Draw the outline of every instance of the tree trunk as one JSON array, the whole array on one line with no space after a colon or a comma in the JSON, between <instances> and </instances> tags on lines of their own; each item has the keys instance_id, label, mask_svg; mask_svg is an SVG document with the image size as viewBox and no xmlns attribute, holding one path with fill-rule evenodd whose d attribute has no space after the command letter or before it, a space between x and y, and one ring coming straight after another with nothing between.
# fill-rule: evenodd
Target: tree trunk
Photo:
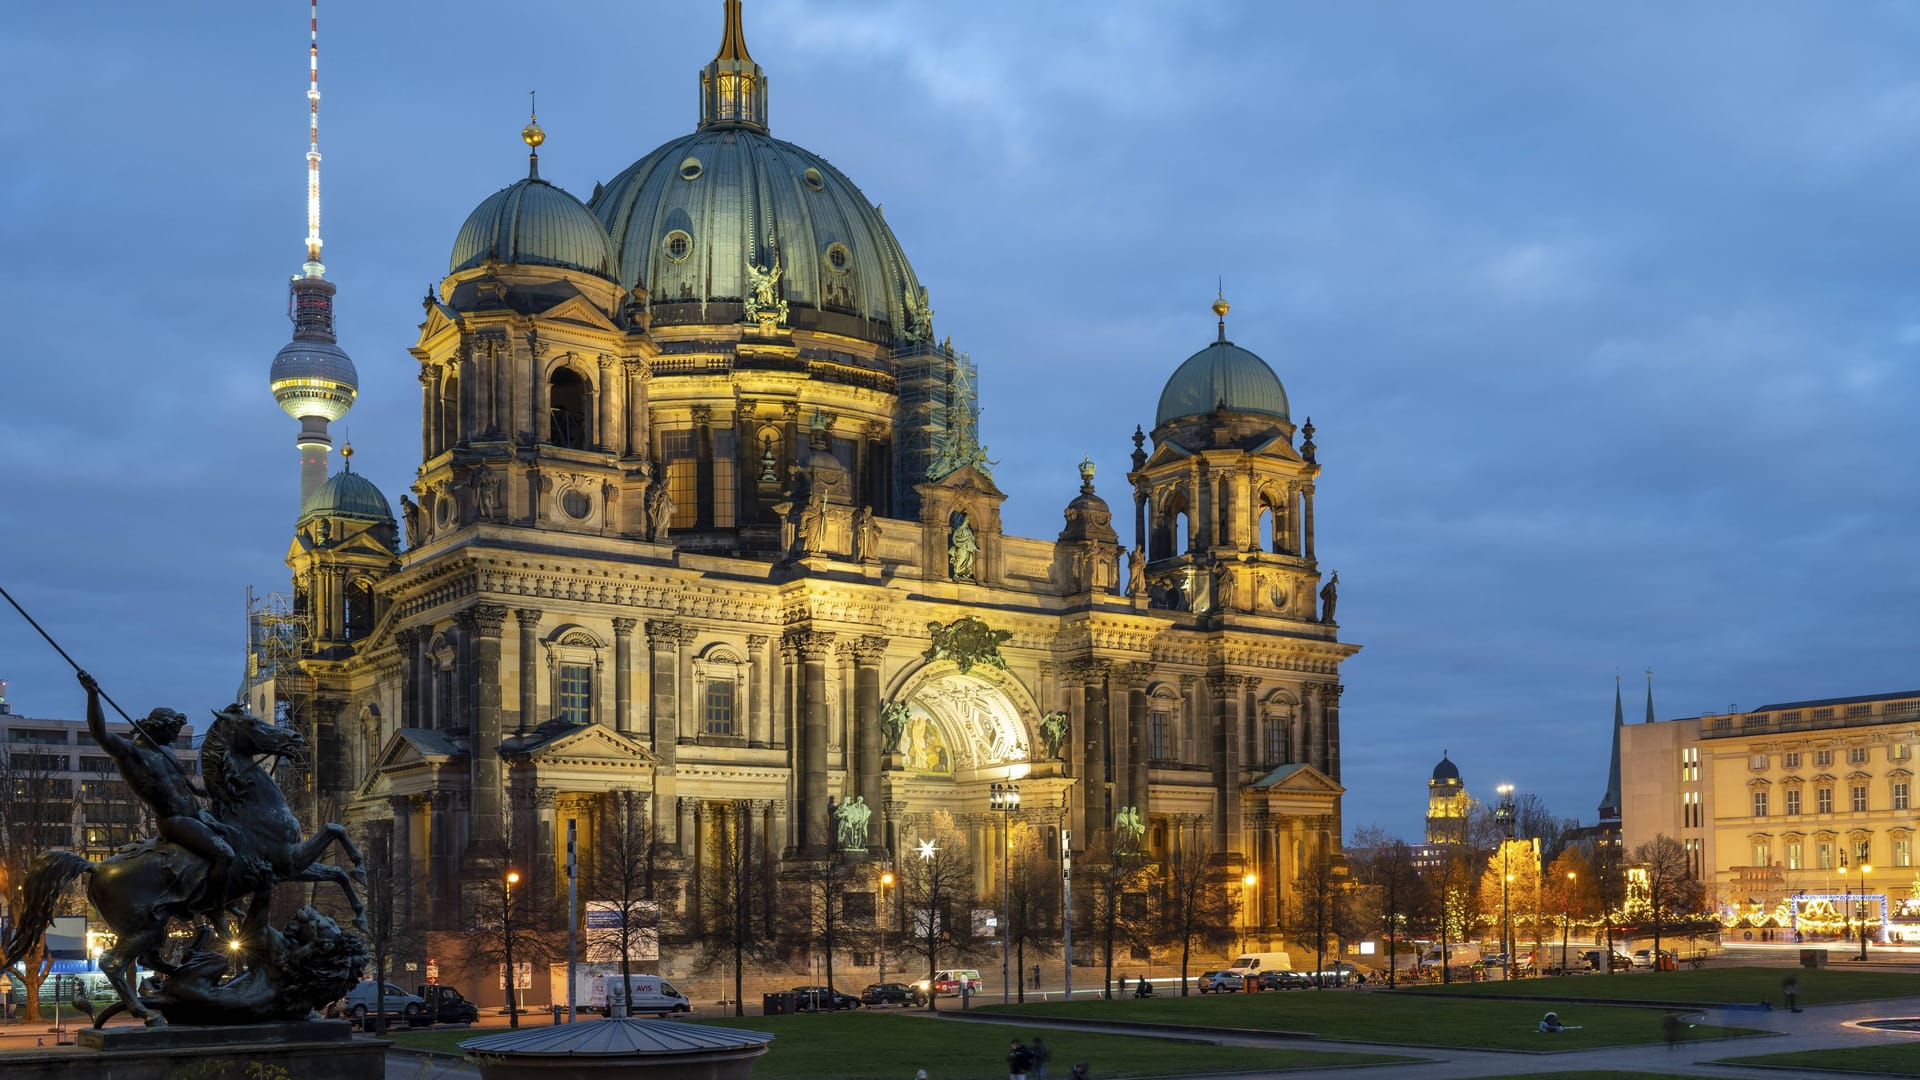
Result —
<instances>
[{"instance_id":1,"label":"tree trunk","mask_svg":"<svg viewBox=\"0 0 1920 1080\"><path fill-rule=\"evenodd\" d=\"M1191 935L1187 935L1182 941L1181 972L1181 996L1189 996L1188 976L1191 948Z\"/></svg>"}]
</instances>

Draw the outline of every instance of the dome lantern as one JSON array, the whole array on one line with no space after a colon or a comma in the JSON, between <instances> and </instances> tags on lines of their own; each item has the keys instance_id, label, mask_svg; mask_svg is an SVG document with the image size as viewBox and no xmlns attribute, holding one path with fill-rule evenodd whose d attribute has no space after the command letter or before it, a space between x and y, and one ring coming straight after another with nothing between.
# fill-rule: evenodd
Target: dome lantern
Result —
<instances>
[{"instance_id":1,"label":"dome lantern","mask_svg":"<svg viewBox=\"0 0 1920 1080\"><path fill-rule=\"evenodd\" d=\"M1271 367L1258 356L1226 339L1224 322L1229 306L1222 296L1210 305L1218 320L1217 340L1192 355L1177 368L1164 387L1156 413L1156 426L1219 412L1261 415L1276 418L1291 432L1288 397L1283 386Z\"/></svg>"},{"instance_id":2,"label":"dome lantern","mask_svg":"<svg viewBox=\"0 0 1920 1080\"><path fill-rule=\"evenodd\" d=\"M476 207L457 233L449 263L449 273L457 273L493 262L510 265L558 267L613 278L613 262L608 236L591 211L571 194L539 178L537 149L547 138L535 119L520 134L530 149L528 177L494 193Z\"/></svg>"},{"instance_id":3,"label":"dome lantern","mask_svg":"<svg viewBox=\"0 0 1920 1080\"><path fill-rule=\"evenodd\" d=\"M715 57L700 73L701 114L698 127L743 127L762 132L767 130L767 91L764 73L748 52L743 33L740 0L726 0L723 38Z\"/></svg>"}]
</instances>

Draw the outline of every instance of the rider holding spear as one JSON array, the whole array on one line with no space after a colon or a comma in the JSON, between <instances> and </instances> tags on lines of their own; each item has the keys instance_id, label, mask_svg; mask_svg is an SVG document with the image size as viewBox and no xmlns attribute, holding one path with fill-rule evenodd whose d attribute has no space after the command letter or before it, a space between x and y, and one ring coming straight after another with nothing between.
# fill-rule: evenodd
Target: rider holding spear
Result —
<instances>
[{"instance_id":1,"label":"rider holding spear","mask_svg":"<svg viewBox=\"0 0 1920 1080\"><path fill-rule=\"evenodd\" d=\"M131 738L114 733L106 727L98 682L83 669L77 675L88 695L87 722L91 736L116 762L119 773L138 798L152 810L160 836L203 859L208 867L206 888L218 924L229 900L229 875L234 856L233 848L216 831L214 819L203 807L197 796L206 794L194 782L171 748L187 717L172 709L156 708L142 721L134 723L135 735Z\"/></svg>"}]
</instances>

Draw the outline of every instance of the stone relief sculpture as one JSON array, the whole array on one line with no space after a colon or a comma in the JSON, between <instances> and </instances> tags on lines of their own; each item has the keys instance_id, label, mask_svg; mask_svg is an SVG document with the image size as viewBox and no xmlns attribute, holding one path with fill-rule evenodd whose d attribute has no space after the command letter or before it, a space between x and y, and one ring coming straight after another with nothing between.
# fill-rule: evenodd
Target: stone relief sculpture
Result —
<instances>
[{"instance_id":1,"label":"stone relief sculpture","mask_svg":"<svg viewBox=\"0 0 1920 1080\"><path fill-rule=\"evenodd\" d=\"M1137 545L1128 555L1128 574L1127 595L1131 597L1143 595L1146 589L1146 558L1144 549Z\"/></svg>"},{"instance_id":2,"label":"stone relief sculpture","mask_svg":"<svg viewBox=\"0 0 1920 1080\"><path fill-rule=\"evenodd\" d=\"M1044 759L1053 760L1061 760L1069 734L1069 722L1066 712L1054 711L1043 716L1039 724L1039 729L1044 749Z\"/></svg>"},{"instance_id":3,"label":"stone relief sculpture","mask_svg":"<svg viewBox=\"0 0 1920 1080\"><path fill-rule=\"evenodd\" d=\"M672 518L675 511L674 501L668 490L668 485L662 482L652 489L648 507L649 525L649 539L655 542L665 542L670 536Z\"/></svg>"},{"instance_id":4,"label":"stone relief sculpture","mask_svg":"<svg viewBox=\"0 0 1920 1080\"><path fill-rule=\"evenodd\" d=\"M201 748L204 789L196 786L168 749L184 718L158 709L125 737L106 730L97 682L80 671L88 696L88 728L137 796L154 811L159 835L123 847L99 863L62 848L41 852L20 887L22 900L0 961L9 966L31 952L51 924L60 895L74 880L87 876L87 898L114 935L99 964L120 1000L94 1015L96 1028L123 1010L153 1026L173 1022L202 1025L305 1019L314 1009L347 993L358 981L367 953L365 943L306 907L283 932L266 924L275 887L283 883L329 881L340 885L360 931L367 927L355 882L364 882L360 853L339 824L326 824L308 838L261 759L280 760L301 754L306 741L297 731L252 717L238 704L217 712ZM168 976L162 993L142 996L131 982L136 962ZM202 924L183 957L167 957L173 924ZM216 938L244 942L248 969L233 975L227 949L206 947ZM351 872L317 861L338 843L355 867ZM231 899L247 901L238 931L227 928Z\"/></svg>"},{"instance_id":5,"label":"stone relief sculpture","mask_svg":"<svg viewBox=\"0 0 1920 1080\"><path fill-rule=\"evenodd\" d=\"M819 554L824 541L826 517L825 493L817 488L810 493L805 508L801 511L798 529L799 543L802 552L807 555Z\"/></svg>"},{"instance_id":6,"label":"stone relief sculpture","mask_svg":"<svg viewBox=\"0 0 1920 1080\"><path fill-rule=\"evenodd\" d=\"M838 819L838 846L845 851L865 851L871 809L864 803L864 797L856 795L850 800L842 801L835 810L835 815Z\"/></svg>"},{"instance_id":7,"label":"stone relief sculpture","mask_svg":"<svg viewBox=\"0 0 1920 1080\"><path fill-rule=\"evenodd\" d=\"M957 581L963 580L970 581L975 579L975 561L978 550L978 544L968 516L964 511L957 511L953 519L949 544L950 578Z\"/></svg>"},{"instance_id":8,"label":"stone relief sculpture","mask_svg":"<svg viewBox=\"0 0 1920 1080\"><path fill-rule=\"evenodd\" d=\"M1214 607L1216 611L1231 611L1234 601L1235 585L1233 573L1230 567L1223 565L1216 568L1214 579Z\"/></svg>"},{"instance_id":9,"label":"stone relief sculpture","mask_svg":"<svg viewBox=\"0 0 1920 1080\"><path fill-rule=\"evenodd\" d=\"M879 556L880 531L871 505L862 507L854 516L853 526L856 560L862 562L877 561Z\"/></svg>"},{"instance_id":10,"label":"stone relief sculpture","mask_svg":"<svg viewBox=\"0 0 1920 1080\"><path fill-rule=\"evenodd\" d=\"M911 714L910 708L906 703L896 701L884 706L881 715L881 729L883 740L882 753L891 754L901 752L901 742Z\"/></svg>"},{"instance_id":11,"label":"stone relief sculpture","mask_svg":"<svg viewBox=\"0 0 1920 1080\"><path fill-rule=\"evenodd\" d=\"M473 471L469 478L469 482L474 494L477 516L484 520L490 520L496 517L499 509L499 479L490 468L483 466Z\"/></svg>"},{"instance_id":12,"label":"stone relief sculpture","mask_svg":"<svg viewBox=\"0 0 1920 1080\"><path fill-rule=\"evenodd\" d=\"M977 617L968 615L944 625L929 621L928 628L932 643L923 655L926 660L953 660L963 674L980 663L1004 669L1008 666L999 653L999 646L1010 640L1013 635L1011 631L993 629Z\"/></svg>"}]
</instances>

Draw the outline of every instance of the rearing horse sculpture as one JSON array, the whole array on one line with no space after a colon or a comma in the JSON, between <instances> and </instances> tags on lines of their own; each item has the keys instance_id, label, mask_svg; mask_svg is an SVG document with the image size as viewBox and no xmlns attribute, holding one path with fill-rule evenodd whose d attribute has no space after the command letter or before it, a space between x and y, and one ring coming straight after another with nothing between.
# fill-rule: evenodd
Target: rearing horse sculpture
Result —
<instances>
[{"instance_id":1,"label":"rearing horse sculpture","mask_svg":"<svg viewBox=\"0 0 1920 1080\"><path fill-rule=\"evenodd\" d=\"M229 881L230 895L251 897L242 938L262 927L275 885L285 882L335 882L341 886L360 930L366 930L363 902L353 883L364 880L361 854L341 825L329 823L307 838L272 776L255 758L285 759L298 753L306 743L298 731L252 717L237 705L218 713L202 745L201 764L212 815L235 855ZM165 1022L141 1004L130 978L136 961L164 974L176 970L159 955L170 921L205 917L214 922L225 916L208 888L206 862L171 842L151 839L127 846L97 864L67 849L39 854L23 886L24 902L13 935L5 942L4 959L9 966L27 953L50 925L60 891L76 877L89 873L88 897L118 938L102 957L100 966L129 1012L152 1026ZM317 860L337 842L355 867L352 873Z\"/></svg>"}]
</instances>

